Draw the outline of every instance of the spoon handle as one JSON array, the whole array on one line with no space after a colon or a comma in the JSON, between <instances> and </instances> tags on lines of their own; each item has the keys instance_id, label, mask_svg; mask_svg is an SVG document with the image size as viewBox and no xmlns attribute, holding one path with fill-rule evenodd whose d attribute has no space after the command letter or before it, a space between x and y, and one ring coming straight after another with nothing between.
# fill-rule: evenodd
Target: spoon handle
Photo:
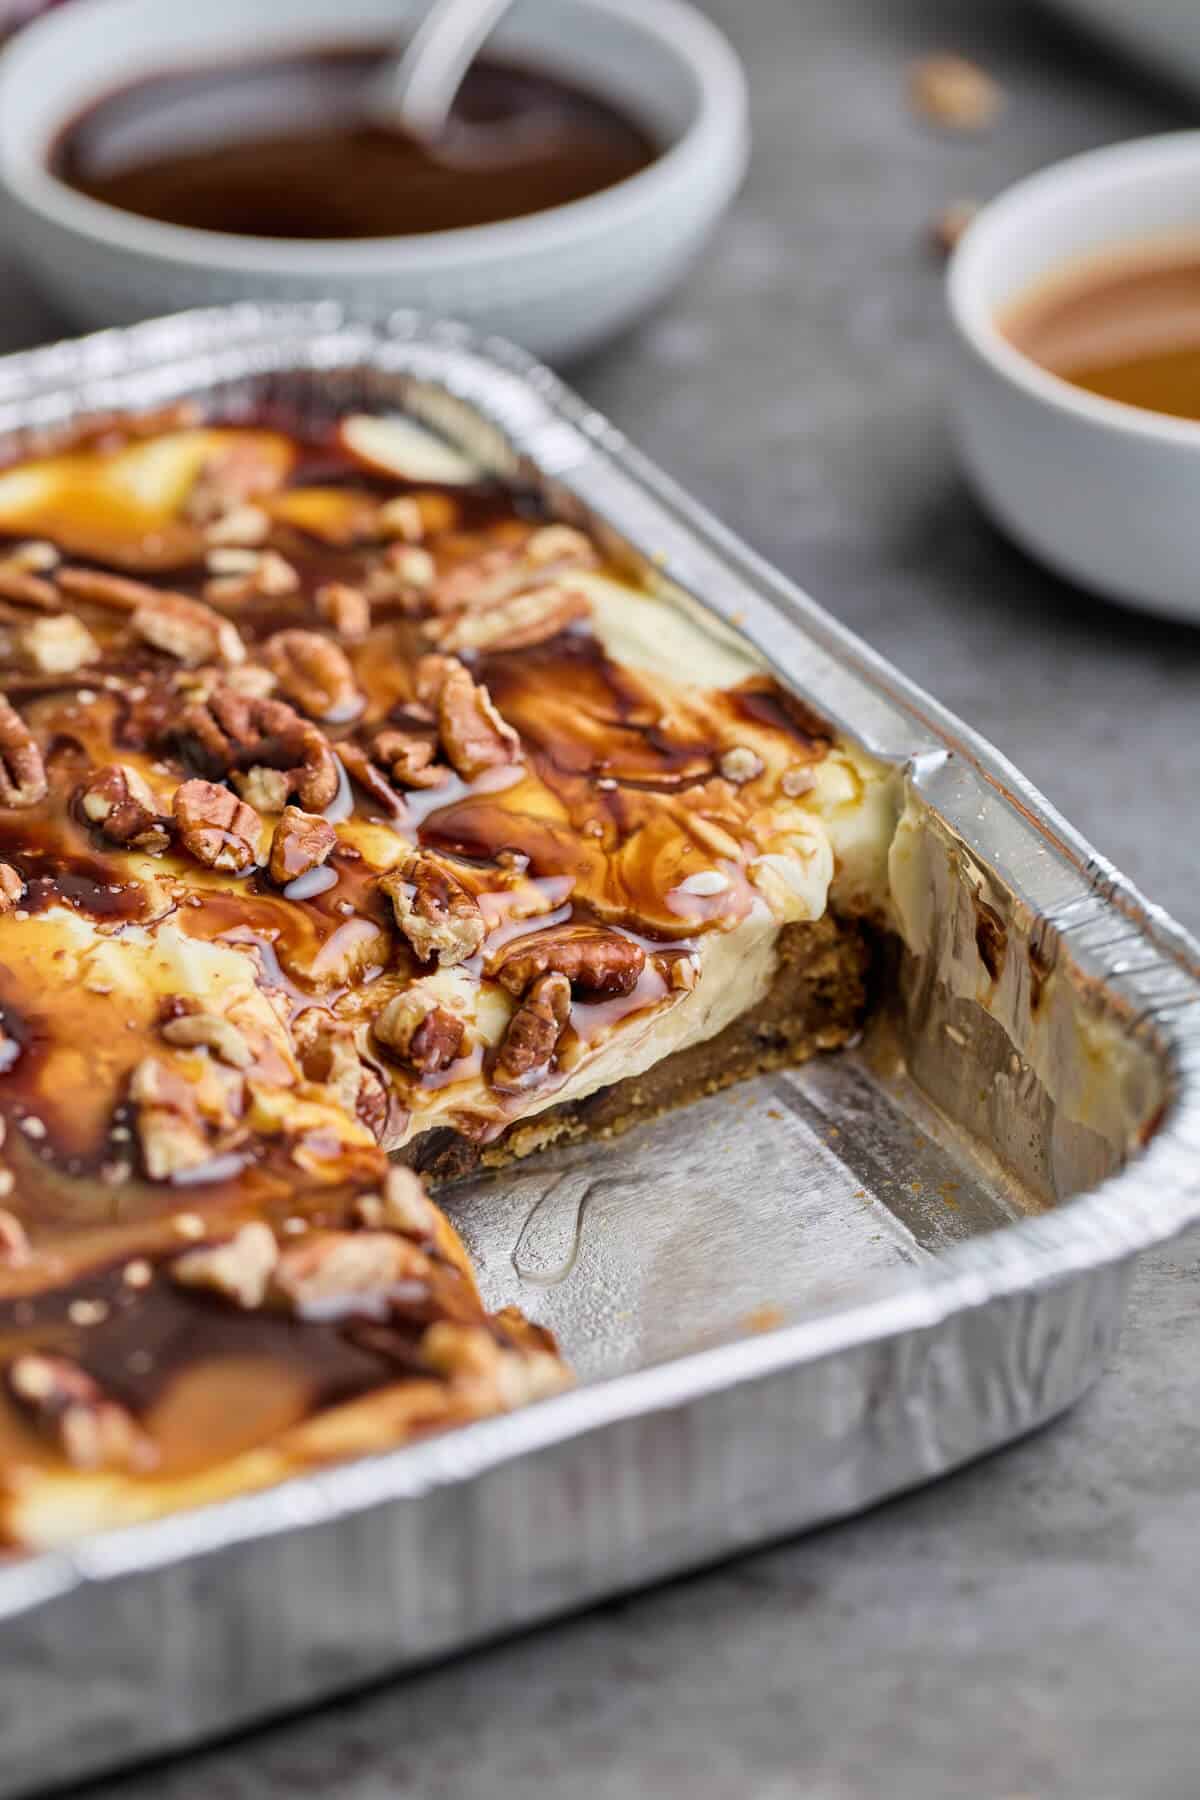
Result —
<instances>
[{"instance_id":1,"label":"spoon handle","mask_svg":"<svg viewBox=\"0 0 1200 1800\"><path fill-rule=\"evenodd\" d=\"M372 96L371 111L377 117L420 138L434 139L443 131L461 83L474 58L504 12L508 10L512 0L435 0L399 60L381 73Z\"/></svg>"}]
</instances>

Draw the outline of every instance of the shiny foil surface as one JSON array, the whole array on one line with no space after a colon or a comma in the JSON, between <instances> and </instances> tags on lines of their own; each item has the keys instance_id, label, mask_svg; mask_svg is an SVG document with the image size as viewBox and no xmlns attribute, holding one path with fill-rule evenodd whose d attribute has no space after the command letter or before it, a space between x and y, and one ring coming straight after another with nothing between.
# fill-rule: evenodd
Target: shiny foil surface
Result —
<instances>
[{"instance_id":1,"label":"shiny foil surface","mask_svg":"<svg viewBox=\"0 0 1200 1800\"><path fill-rule=\"evenodd\" d=\"M221 420L255 419L275 407L316 427L346 411L409 411L496 472L528 482L550 511L592 530L608 556L693 599L713 628L749 638L792 691L903 776L907 799L892 861L899 936L878 1013L858 1048L731 1089L610 1143L573 1145L454 1192L447 1208L472 1254L488 1306L515 1303L556 1333L582 1380L576 1389L513 1414L247 1496L0 1564L0 1796L25 1793L200 1740L784 1533L852 1512L1018 1436L1072 1403L1114 1346L1132 1256L1200 1215L1200 949L1090 851L1006 762L735 541L548 374L517 351L411 315L364 323L330 308L239 307L156 322L0 361L0 454L19 458L38 433L97 411L150 407L192 396Z\"/></svg>"}]
</instances>

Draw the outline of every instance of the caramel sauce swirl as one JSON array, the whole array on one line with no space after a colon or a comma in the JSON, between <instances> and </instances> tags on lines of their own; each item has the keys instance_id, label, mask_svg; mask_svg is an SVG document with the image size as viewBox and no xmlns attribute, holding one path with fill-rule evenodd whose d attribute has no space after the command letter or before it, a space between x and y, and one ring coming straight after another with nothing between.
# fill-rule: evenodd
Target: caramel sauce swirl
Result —
<instances>
[{"instance_id":1,"label":"caramel sauce swirl","mask_svg":"<svg viewBox=\"0 0 1200 1800\"><path fill-rule=\"evenodd\" d=\"M705 940L779 906L807 875L805 792L834 738L764 674L722 688L645 672L610 653L588 596L615 579L582 533L544 520L529 496L485 484L441 486L380 468L345 427L316 444L267 427L214 427L174 417L145 432L112 426L0 473L0 612L0 688L15 710L0 758L22 802L0 808L0 1363L0 1474L125 1454L129 1481L153 1482L212 1467L379 1389L421 1393L420 1426L502 1404L495 1355L538 1369L547 1343L519 1321L487 1322L450 1228L406 1260L364 1227L387 1171L384 1149L449 1125L483 1141L559 1090L624 1032L685 1000ZM312 1243L310 1283L348 1281L348 1301L300 1318L284 1302L288 1246ZM563 1003L510 1027L525 1001L503 968L553 976ZM228 1244L208 1292L171 1276L184 1249ZM270 851L286 807L293 811L285 887L272 881ZM491 1333L493 1360L453 1336L459 1327ZM22 787L8 764L19 752L37 780ZM587 981L591 945L604 950L604 976ZM372 1289L361 1272L373 1255L386 1270Z\"/></svg>"}]
</instances>

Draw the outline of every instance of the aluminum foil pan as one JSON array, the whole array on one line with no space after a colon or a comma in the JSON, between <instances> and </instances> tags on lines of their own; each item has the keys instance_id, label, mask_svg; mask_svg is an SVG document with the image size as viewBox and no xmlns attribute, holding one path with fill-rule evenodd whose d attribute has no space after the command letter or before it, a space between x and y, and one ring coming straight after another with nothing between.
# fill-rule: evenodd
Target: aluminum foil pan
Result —
<instances>
[{"instance_id":1,"label":"aluminum foil pan","mask_svg":"<svg viewBox=\"0 0 1200 1800\"><path fill-rule=\"evenodd\" d=\"M898 892L906 933L880 1017L859 1049L746 1085L605 1146L568 1148L453 1199L494 1304L515 1299L558 1331L584 1379L573 1393L399 1451L0 1567L0 1796L20 1794L188 1744L877 1501L1018 1436L1072 1403L1115 1345L1132 1256L1200 1216L1200 949L1085 845L1008 763L737 542L542 368L514 350L408 314L372 325L318 304L195 313L0 360L0 451L19 449L24 433L88 412L196 396L227 418L278 408L302 422L348 409L409 410L503 473L517 475L760 646L780 674L868 748L905 770L908 798Z\"/></svg>"}]
</instances>

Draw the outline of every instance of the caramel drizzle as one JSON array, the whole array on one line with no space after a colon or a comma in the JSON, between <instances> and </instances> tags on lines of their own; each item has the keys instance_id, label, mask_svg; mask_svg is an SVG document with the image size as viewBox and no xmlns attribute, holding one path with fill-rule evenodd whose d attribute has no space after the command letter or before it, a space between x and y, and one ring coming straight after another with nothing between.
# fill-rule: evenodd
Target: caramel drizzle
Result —
<instances>
[{"instance_id":1,"label":"caramel drizzle","mask_svg":"<svg viewBox=\"0 0 1200 1800\"><path fill-rule=\"evenodd\" d=\"M198 772L176 729L191 679L168 634L130 630L159 594L233 625L248 666L290 667L271 647L281 633L329 636L329 584L371 595L366 634L336 647L357 698L316 722L333 748L371 747L382 729L437 743L436 701L422 695L428 605L403 576L428 571L361 535L361 522L400 488L435 524L420 543L443 588L484 559L520 558L540 520L529 497L496 489L419 491L369 475L329 442L290 445L287 477L261 498L275 510L255 550L273 553L296 578L256 594L222 588L201 527L177 518L157 532L89 556L86 516L38 517L38 534L67 546L80 572L54 590L92 636L95 652L80 668L58 672L30 666L18 621L3 684L43 753L48 795L36 808L0 809L0 854L25 888L6 930L15 954L0 963L0 1104L15 1187L0 1203L33 1241L29 1257L0 1258L0 1363L31 1346L66 1351L139 1418L151 1415L171 1384L223 1363L289 1366L299 1416L389 1381L410 1365L414 1331L434 1317L481 1316L448 1276L365 1331L361 1316L301 1328L283 1316L240 1315L158 1278L159 1265L179 1250L173 1219L196 1208L208 1234L250 1217L340 1227L385 1165L378 1149L340 1144L319 1181L299 1174L288 1142L251 1132L185 1187L144 1179L124 1092L133 1066L156 1045L153 1023L119 1019L120 995L55 985L54 970L20 963L21 931L65 908L111 939L173 923L189 938L240 949L291 1031L314 1005L353 1019L377 985L393 994L423 968L391 917L362 827L445 857L485 914L486 946L463 965L473 980L502 945L552 925L600 925L638 947L641 971L625 990L574 996L559 1047L566 1063L631 1012L673 1003L672 961L687 956L699 932L753 903L743 879L720 902L697 897L684 918L665 903L673 871L753 849L745 806L717 765L745 728L777 738L793 763L819 761L830 735L764 676L668 716L651 682L612 661L573 607L565 629L538 643L466 657L519 751L465 778L450 768L437 786L379 789L344 777L326 813L340 828L320 881L274 886L257 851L248 874L205 868L174 846L165 856L135 857L107 840L80 808L81 783L97 767L121 762L143 775L168 825L173 791ZM345 529L319 536L289 521L289 497L318 489L345 496ZM446 1067L405 1074L401 1087L414 1097L460 1082L468 1095L488 1061L476 1047ZM11 1407L0 1406L0 1461L39 1454ZM239 1447L207 1414L203 1448L176 1452L215 1461ZM155 1272L147 1287L129 1287L120 1272L141 1256ZM499 1097L500 1121L521 1111L520 1097ZM106 424L98 456L121 448ZM536 908L523 917L513 898L533 894ZM379 1058L378 1073L396 1083L398 1071ZM214 635L214 659L235 654ZM201 669L194 692L214 681Z\"/></svg>"}]
</instances>

